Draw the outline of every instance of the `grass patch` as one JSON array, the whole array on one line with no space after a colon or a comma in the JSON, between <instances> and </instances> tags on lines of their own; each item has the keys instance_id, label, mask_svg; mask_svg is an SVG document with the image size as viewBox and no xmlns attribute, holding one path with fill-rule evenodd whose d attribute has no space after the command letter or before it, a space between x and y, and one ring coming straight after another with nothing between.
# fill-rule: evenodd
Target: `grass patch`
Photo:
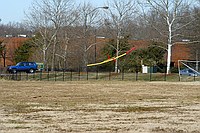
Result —
<instances>
[{"instance_id":1,"label":"grass patch","mask_svg":"<svg viewBox=\"0 0 200 133\"><path fill-rule=\"evenodd\" d=\"M134 107L128 106L129 107L125 107L114 110L117 112L160 112L166 110L164 109L172 108L170 107L137 107L139 106Z\"/></svg>"},{"instance_id":2,"label":"grass patch","mask_svg":"<svg viewBox=\"0 0 200 133\"><path fill-rule=\"evenodd\" d=\"M95 81L68 81L64 82L30 81L5 81L0 80L0 107L0 120L3 126L0 132L52 132L52 131L59 132L134 132L142 131L140 132L185 132L187 126L187 132L199 131L199 98L200 100L199 82L188 82L184 83L180 82L143 82L121 81L105 81L101 80ZM124 79L129 78L125 76ZM148 126L152 124L153 122L153 126ZM145 76L148 78L149 75Z\"/></svg>"},{"instance_id":3,"label":"grass patch","mask_svg":"<svg viewBox=\"0 0 200 133\"><path fill-rule=\"evenodd\" d=\"M78 108L70 110L72 111L77 111L90 112L105 111L121 112L130 112L128 113L133 112L162 112L170 108L174 108L172 107L147 107L131 106L125 106L125 107L109 108L110 107L106 108L99 108L95 109L91 108Z\"/></svg>"},{"instance_id":4,"label":"grass patch","mask_svg":"<svg viewBox=\"0 0 200 133\"><path fill-rule=\"evenodd\" d=\"M17 129L29 129L30 127L19 126L17 126L13 128Z\"/></svg>"},{"instance_id":5,"label":"grass patch","mask_svg":"<svg viewBox=\"0 0 200 133\"><path fill-rule=\"evenodd\" d=\"M8 120L8 123L17 124L25 124L28 123L20 120L19 120Z\"/></svg>"},{"instance_id":6,"label":"grass patch","mask_svg":"<svg viewBox=\"0 0 200 133\"><path fill-rule=\"evenodd\" d=\"M21 114L26 113L38 112L45 111L63 111L63 109L59 109L55 107L50 108L49 106L48 109L45 105L44 107L42 106L31 105L23 104L16 104L18 105L14 105L12 106L8 109L5 110L11 113L11 114L18 113L23 113Z\"/></svg>"}]
</instances>

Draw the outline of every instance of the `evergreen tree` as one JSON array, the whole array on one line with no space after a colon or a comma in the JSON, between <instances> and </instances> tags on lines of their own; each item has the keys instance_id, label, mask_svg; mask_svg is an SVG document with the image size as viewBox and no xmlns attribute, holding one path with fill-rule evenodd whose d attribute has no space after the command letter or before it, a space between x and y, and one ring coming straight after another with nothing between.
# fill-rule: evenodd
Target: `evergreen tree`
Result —
<instances>
[{"instance_id":1,"label":"evergreen tree","mask_svg":"<svg viewBox=\"0 0 200 133\"><path fill-rule=\"evenodd\" d=\"M115 42L118 41L114 39L110 39L110 40L104 48L103 47L102 53L104 56L104 58L105 60L116 56L116 47L117 43ZM119 41L120 45L119 43L119 55L125 52L130 49L130 45L128 41L129 40L129 36L126 36L122 38ZM101 68L112 70L114 69L115 61L115 60L112 62L107 63L102 66L101 67ZM119 67L123 66L125 62L125 61L126 60L122 59L117 60L119 61Z\"/></svg>"},{"instance_id":2,"label":"evergreen tree","mask_svg":"<svg viewBox=\"0 0 200 133\"><path fill-rule=\"evenodd\" d=\"M138 49L129 54L125 59L126 61L125 67L129 69L131 71L135 71L137 70L138 72L139 67L140 69L142 65L151 66L157 66L161 64L163 64L164 55L166 51L162 46L163 45L157 42L152 42L152 44L150 44L150 46L146 48Z\"/></svg>"},{"instance_id":3,"label":"evergreen tree","mask_svg":"<svg viewBox=\"0 0 200 133\"><path fill-rule=\"evenodd\" d=\"M17 50L16 48L14 60L15 62L28 61L31 56L31 55L33 51L32 50L33 46L30 40L26 41L25 41L23 45L21 45Z\"/></svg>"},{"instance_id":4,"label":"evergreen tree","mask_svg":"<svg viewBox=\"0 0 200 133\"><path fill-rule=\"evenodd\" d=\"M3 65L5 68L6 64L6 49L5 45L2 45L3 41L0 41L0 58L3 58L3 63L4 61Z\"/></svg>"},{"instance_id":5,"label":"evergreen tree","mask_svg":"<svg viewBox=\"0 0 200 133\"><path fill-rule=\"evenodd\" d=\"M2 55L4 48L5 50L5 45L2 45L3 41L0 41L0 54Z\"/></svg>"}]
</instances>

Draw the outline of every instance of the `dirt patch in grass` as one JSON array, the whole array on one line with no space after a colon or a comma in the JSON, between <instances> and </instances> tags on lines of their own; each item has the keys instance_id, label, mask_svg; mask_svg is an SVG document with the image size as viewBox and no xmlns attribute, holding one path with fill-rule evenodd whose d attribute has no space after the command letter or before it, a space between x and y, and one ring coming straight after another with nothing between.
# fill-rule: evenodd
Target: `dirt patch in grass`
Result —
<instances>
[{"instance_id":1,"label":"dirt patch in grass","mask_svg":"<svg viewBox=\"0 0 200 133\"><path fill-rule=\"evenodd\" d=\"M58 82L30 82L0 81L0 132L7 132L11 133L22 132L74 132L81 132L85 133L90 132L100 133L111 132L139 133L143 132L147 133L166 133L170 132L177 133L200 133L200 82L148 82L113 81L100 81Z\"/></svg>"}]
</instances>

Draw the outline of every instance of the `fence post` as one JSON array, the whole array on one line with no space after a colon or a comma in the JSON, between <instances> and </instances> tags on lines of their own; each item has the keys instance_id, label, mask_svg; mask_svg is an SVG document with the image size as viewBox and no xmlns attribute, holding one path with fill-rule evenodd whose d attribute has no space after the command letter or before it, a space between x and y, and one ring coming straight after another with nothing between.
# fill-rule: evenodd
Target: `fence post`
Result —
<instances>
[{"instance_id":1,"label":"fence post","mask_svg":"<svg viewBox=\"0 0 200 133\"><path fill-rule=\"evenodd\" d=\"M98 80L98 65L96 68L96 80Z\"/></svg>"},{"instance_id":2,"label":"fence post","mask_svg":"<svg viewBox=\"0 0 200 133\"><path fill-rule=\"evenodd\" d=\"M49 70L47 68L47 76L49 82Z\"/></svg>"},{"instance_id":3,"label":"fence post","mask_svg":"<svg viewBox=\"0 0 200 133\"><path fill-rule=\"evenodd\" d=\"M72 82L72 69L70 75L70 79Z\"/></svg>"},{"instance_id":4,"label":"fence post","mask_svg":"<svg viewBox=\"0 0 200 133\"><path fill-rule=\"evenodd\" d=\"M21 82L22 78L21 72L18 74L20 74L19 77L21 78L19 78Z\"/></svg>"},{"instance_id":5,"label":"fence post","mask_svg":"<svg viewBox=\"0 0 200 133\"><path fill-rule=\"evenodd\" d=\"M26 80L28 80L29 76L28 77L28 73L26 73Z\"/></svg>"},{"instance_id":6,"label":"fence post","mask_svg":"<svg viewBox=\"0 0 200 133\"><path fill-rule=\"evenodd\" d=\"M81 72L80 67L79 65L78 74L78 79L80 82L80 70Z\"/></svg>"},{"instance_id":7,"label":"fence post","mask_svg":"<svg viewBox=\"0 0 200 133\"><path fill-rule=\"evenodd\" d=\"M35 80L35 73L33 73L33 80Z\"/></svg>"},{"instance_id":8,"label":"fence post","mask_svg":"<svg viewBox=\"0 0 200 133\"><path fill-rule=\"evenodd\" d=\"M124 79L124 67L122 67L122 82Z\"/></svg>"},{"instance_id":9,"label":"fence post","mask_svg":"<svg viewBox=\"0 0 200 133\"><path fill-rule=\"evenodd\" d=\"M56 75L57 77L56 73L57 74L55 70L54 73L55 81L57 80L56 77L57 79Z\"/></svg>"},{"instance_id":10,"label":"fence post","mask_svg":"<svg viewBox=\"0 0 200 133\"><path fill-rule=\"evenodd\" d=\"M89 75L88 69L87 67L87 80L89 80L89 76L88 73Z\"/></svg>"},{"instance_id":11,"label":"fence post","mask_svg":"<svg viewBox=\"0 0 200 133\"><path fill-rule=\"evenodd\" d=\"M39 75L40 80L39 78L40 82L42 79L42 71L40 71L40 77Z\"/></svg>"},{"instance_id":12,"label":"fence post","mask_svg":"<svg viewBox=\"0 0 200 133\"><path fill-rule=\"evenodd\" d=\"M138 71L135 72L135 78L137 82L138 80Z\"/></svg>"},{"instance_id":13,"label":"fence post","mask_svg":"<svg viewBox=\"0 0 200 133\"><path fill-rule=\"evenodd\" d=\"M15 74L11 73L10 79L14 80L14 75Z\"/></svg>"},{"instance_id":14,"label":"fence post","mask_svg":"<svg viewBox=\"0 0 200 133\"><path fill-rule=\"evenodd\" d=\"M63 68L63 81L65 81L65 70Z\"/></svg>"},{"instance_id":15,"label":"fence post","mask_svg":"<svg viewBox=\"0 0 200 133\"><path fill-rule=\"evenodd\" d=\"M150 81L152 81L152 76L151 65L150 68Z\"/></svg>"},{"instance_id":16,"label":"fence post","mask_svg":"<svg viewBox=\"0 0 200 133\"><path fill-rule=\"evenodd\" d=\"M109 71L109 80L111 80L111 71Z\"/></svg>"},{"instance_id":17,"label":"fence post","mask_svg":"<svg viewBox=\"0 0 200 133\"><path fill-rule=\"evenodd\" d=\"M164 81L167 81L167 75L165 71L164 77Z\"/></svg>"},{"instance_id":18,"label":"fence post","mask_svg":"<svg viewBox=\"0 0 200 133\"><path fill-rule=\"evenodd\" d=\"M165 66L165 68L164 73L165 73L164 77L164 81L167 81L167 71L166 73L167 69L167 66ZM179 80L180 80L180 79L179 78Z\"/></svg>"},{"instance_id":19,"label":"fence post","mask_svg":"<svg viewBox=\"0 0 200 133\"><path fill-rule=\"evenodd\" d=\"M135 80L138 81L138 75L139 69L138 71L138 66L136 66L135 71Z\"/></svg>"},{"instance_id":20,"label":"fence post","mask_svg":"<svg viewBox=\"0 0 200 133\"><path fill-rule=\"evenodd\" d=\"M16 73L16 80L18 80L18 73Z\"/></svg>"}]
</instances>

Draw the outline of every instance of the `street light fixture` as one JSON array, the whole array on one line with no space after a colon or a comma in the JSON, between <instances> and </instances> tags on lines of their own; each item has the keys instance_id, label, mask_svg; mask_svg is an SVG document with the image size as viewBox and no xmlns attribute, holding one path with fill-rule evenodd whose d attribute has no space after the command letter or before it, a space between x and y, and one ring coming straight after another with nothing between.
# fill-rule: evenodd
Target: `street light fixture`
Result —
<instances>
[{"instance_id":1,"label":"street light fixture","mask_svg":"<svg viewBox=\"0 0 200 133\"><path fill-rule=\"evenodd\" d=\"M99 7L95 8L89 12L85 14L84 28L86 29L87 27L87 18L89 14L90 16L90 14L98 9L109 9L109 7L107 6L103 6L105 7Z\"/></svg>"},{"instance_id":2,"label":"street light fixture","mask_svg":"<svg viewBox=\"0 0 200 133\"><path fill-rule=\"evenodd\" d=\"M105 9L109 9L109 7L107 6L103 6L105 7L99 7Z\"/></svg>"},{"instance_id":3,"label":"street light fixture","mask_svg":"<svg viewBox=\"0 0 200 133\"><path fill-rule=\"evenodd\" d=\"M101 7L97 7L93 9L93 10L88 13L88 15L96 10L100 8L105 9L109 9L109 7L108 6L105 6Z\"/></svg>"}]
</instances>

